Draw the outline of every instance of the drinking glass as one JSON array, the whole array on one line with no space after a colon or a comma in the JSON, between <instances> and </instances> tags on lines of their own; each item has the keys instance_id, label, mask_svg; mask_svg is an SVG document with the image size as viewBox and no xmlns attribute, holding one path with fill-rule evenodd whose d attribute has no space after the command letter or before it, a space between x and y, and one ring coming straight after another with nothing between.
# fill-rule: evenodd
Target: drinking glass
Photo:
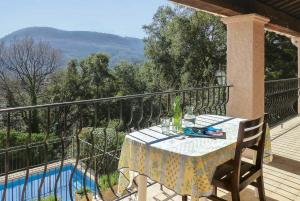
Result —
<instances>
[{"instance_id":1,"label":"drinking glass","mask_svg":"<svg viewBox=\"0 0 300 201\"><path fill-rule=\"evenodd\" d=\"M162 117L164 118L161 118L161 124L162 134L164 134L168 135L170 132L170 118L166 117Z\"/></svg>"}]
</instances>

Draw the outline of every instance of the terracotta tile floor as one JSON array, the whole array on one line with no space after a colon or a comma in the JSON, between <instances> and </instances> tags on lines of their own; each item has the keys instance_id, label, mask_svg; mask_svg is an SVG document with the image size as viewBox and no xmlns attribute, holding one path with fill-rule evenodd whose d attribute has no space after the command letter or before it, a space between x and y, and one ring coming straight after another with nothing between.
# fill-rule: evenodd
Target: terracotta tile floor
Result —
<instances>
[{"instance_id":1,"label":"terracotta tile floor","mask_svg":"<svg viewBox=\"0 0 300 201\"><path fill-rule=\"evenodd\" d=\"M297 117L271 130L271 135L273 139L272 144L272 149L274 156L273 162L264 166L265 188L267 199L269 201L300 201L300 124L300 117ZM178 201L182 198L173 192L164 188L163 192L160 190L160 186L157 184L148 188L147 200L162 201ZM256 201L259 199L254 196L255 192L252 187L250 187L241 192L241 201ZM227 200L231 200L229 195L222 191L219 191L219 195L223 195ZM136 200L136 196L133 196L126 200Z\"/></svg>"}]
</instances>

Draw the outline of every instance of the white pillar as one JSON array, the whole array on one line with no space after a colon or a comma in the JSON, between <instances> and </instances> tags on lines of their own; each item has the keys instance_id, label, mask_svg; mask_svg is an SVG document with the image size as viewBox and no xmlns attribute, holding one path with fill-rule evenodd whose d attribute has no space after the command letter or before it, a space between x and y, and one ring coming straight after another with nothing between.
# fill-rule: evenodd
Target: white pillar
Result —
<instances>
[{"instance_id":1,"label":"white pillar","mask_svg":"<svg viewBox=\"0 0 300 201\"><path fill-rule=\"evenodd\" d=\"M222 20L227 26L227 83L234 86L230 89L229 100L227 107L227 115L229 116L247 118L249 119L258 117L264 115L264 46L264 42L265 38L264 31L265 24L269 22L269 19L255 14L249 14L243 15L222 18Z\"/></svg>"},{"instance_id":2,"label":"white pillar","mask_svg":"<svg viewBox=\"0 0 300 201\"><path fill-rule=\"evenodd\" d=\"M300 37L296 37L292 38L292 40L293 44L297 47L298 51L298 80L300 77ZM298 114L300 114L300 98L298 95ZM299 84L300 84L298 81L298 86L299 88Z\"/></svg>"}]
</instances>

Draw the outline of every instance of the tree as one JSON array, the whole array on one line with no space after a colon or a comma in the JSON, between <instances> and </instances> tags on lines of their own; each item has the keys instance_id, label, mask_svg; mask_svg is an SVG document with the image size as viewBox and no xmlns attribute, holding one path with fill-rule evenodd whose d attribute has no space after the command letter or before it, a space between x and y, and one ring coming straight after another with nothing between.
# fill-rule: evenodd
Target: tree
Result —
<instances>
[{"instance_id":1,"label":"tree","mask_svg":"<svg viewBox=\"0 0 300 201\"><path fill-rule=\"evenodd\" d=\"M108 67L109 61L109 57L104 54L99 53L97 54L93 54L85 58L80 61L72 60L68 63L67 68L64 72L60 72L55 74L51 77L51 81L48 86L48 97L56 97L52 100L55 102L80 100L91 99L110 96L115 96L115 90L114 77L111 71Z\"/></svg>"},{"instance_id":2,"label":"tree","mask_svg":"<svg viewBox=\"0 0 300 201\"><path fill-rule=\"evenodd\" d=\"M110 95L109 94L110 89L107 89L105 83L107 81L109 81L114 78L110 72L109 68L109 58L107 55L100 53L96 54L93 54L84 59L79 63L83 73L82 76L83 81L90 87L92 93L92 97L94 98L98 98L102 97Z\"/></svg>"},{"instance_id":3,"label":"tree","mask_svg":"<svg viewBox=\"0 0 300 201\"><path fill-rule=\"evenodd\" d=\"M4 43L0 43L0 95L4 97L6 99L7 103L8 106L13 105L15 105L15 102L12 89L13 84L11 80L10 81L6 74L7 73L5 68L4 67L3 55L4 49Z\"/></svg>"},{"instance_id":4,"label":"tree","mask_svg":"<svg viewBox=\"0 0 300 201\"><path fill-rule=\"evenodd\" d=\"M131 94L144 93L146 89L146 83L142 81L140 71L142 69L142 65L130 64L126 62L122 62L118 64L117 64L114 69L114 75L118 82L117 91L118 89L118 95L127 95Z\"/></svg>"},{"instance_id":5,"label":"tree","mask_svg":"<svg viewBox=\"0 0 300 201\"><path fill-rule=\"evenodd\" d=\"M80 83L81 85L80 75L78 71L78 64L77 60L72 60L68 63L67 68L66 79L66 89L68 89L64 92L68 101L72 101L78 99L78 97L80 97L81 92Z\"/></svg>"},{"instance_id":6,"label":"tree","mask_svg":"<svg viewBox=\"0 0 300 201\"><path fill-rule=\"evenodd\" d=\"M0 77L2 83L7 83L10 79L15 83L16 87L13 92L9 85L4 85L7 94L11 94L15 96L14 100L23 100L22 106L26 100L29 99L29 105L37 105L39 96L41 94L43 87L46 82L48 77L61 65L61 56L59 51L51 47L48 43L40 41L41 42L36 42L30 38L23 38L25 39L16 40L12 41L9 46L3 48L3 51L1 55L2 67L3 76ZM31 128L32 132L39 132L38 123L38 116L37 111L33 110L31 118Z\"/></svg>"},{"instance_id":7,"label":"tree","mask_svg":"<svg viewBox=\"0 0 300 201\"><path fill-rule=\"evenodd\" d=\"M161 7L154 16L153 21L150 25L144 26L147 36L145 39L145 53L149 60L153 63L153 67L161 74L166 84L165 88L195 87L199 86L204 82L215 83L215 74L217 70L226 64L226 45L225 26L221 23L219 18L209 14L200 11L196 11L179 7L175 8L167 7Z\"/></svg>"},{"instance_id":8,"label":"tree","mask_svg":"<svg viewBox=\"0 0 300 201\"><path fill-rule=\"evenodd\" d=\"M292 43L290 39L284 36L282 36L272 32L266 32L265 37L266 56L265 54L266 62L266 70L265 74L266 76L266 80L278 79L291 78L297 77L297 49Z\"/></svg>"}]
</instances>

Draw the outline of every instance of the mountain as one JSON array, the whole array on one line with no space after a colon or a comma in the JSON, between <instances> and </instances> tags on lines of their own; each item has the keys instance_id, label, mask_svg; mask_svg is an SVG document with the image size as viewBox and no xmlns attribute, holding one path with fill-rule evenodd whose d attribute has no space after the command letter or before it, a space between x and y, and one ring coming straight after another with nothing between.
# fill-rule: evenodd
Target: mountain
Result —
<instances>
[{"instance_id":1,"label":"mountain","mask_svg":"<svg viewBox=\"0 0 300 201\"><path fill-rule=\"evenodd\" d=\"M5 42L8 43L15 39L27 37L31 37L35 40L42 41L48 41L52 47L60 50L64 56L65 63L66 62L71 59L77 58L78 59L85 57L93 53L97 53L99 52L108 54L110 57L110 65L112 66L121 61L127 60L132 63L136 63L144 60L144 45L143 40L137 38L127 37L123 37L116 35L103 33L84 31L66 31L52 28L48 27L29 27L14 32L0 39Z\"/></svg>"}]
</instances>

